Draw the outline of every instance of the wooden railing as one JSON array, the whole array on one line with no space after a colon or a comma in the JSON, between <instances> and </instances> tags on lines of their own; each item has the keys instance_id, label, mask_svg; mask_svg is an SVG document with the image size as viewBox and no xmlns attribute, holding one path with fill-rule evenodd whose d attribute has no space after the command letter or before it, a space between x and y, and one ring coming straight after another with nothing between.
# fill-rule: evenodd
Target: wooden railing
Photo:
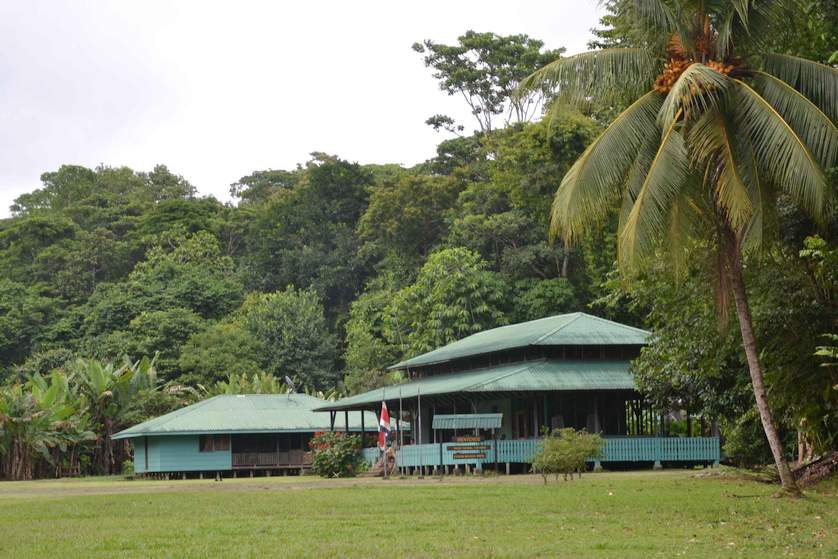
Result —
<instances>
[{"instance_id":1,"label":"wooden railing","mask_svg":"<svg viewBox=\"0 0 838 559\"><path fill-rule=\"evenodd\" d=\"M588 462L676 462L691 463L718 462L720 458L720 442L718 437L604 437L605 443L601 456L596 459L592 458ZM497 462L502 463L531 463L533 457L539 450L541 438L502 440L497 441ZM440 465L440 444L424 444L422 445L407 445L397 451L397 461L400 466L412 467ZM451 453L442 448L442 465L469 464L492 464L495 460L495 441L485 441L490 449L484 451L486 459L454 460ZM379 450L375 448L365 448L362 453L369 464L374 464L379 456Z\"/></svg>"},{"instance_id":2,"label":"wooden railing","mask_svg":"<svg viewBox=\"0 0 838 559\"><path fill-rule=\"evenodd\" d=\"M232 464L234 468L286 467L306 467L311 465L311 453L301 450L289 450L291 451L273 452L258 452L232 453Z\"/></svg>"}]
</instances>

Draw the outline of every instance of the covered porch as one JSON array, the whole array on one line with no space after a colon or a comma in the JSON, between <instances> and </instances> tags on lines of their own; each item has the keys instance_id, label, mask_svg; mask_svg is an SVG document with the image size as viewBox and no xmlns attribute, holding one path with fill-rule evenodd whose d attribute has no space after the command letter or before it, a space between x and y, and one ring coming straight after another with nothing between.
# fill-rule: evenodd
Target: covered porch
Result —
<instances>
[{"instance_id":1,"label":"covered porch","mask_svg":"<svg viewBox=\"0 0 838 559\"><path fill-rule=\"evenodd\" d=\"M232 469L237 470L262 469L292 469L296 470L309 468L311 464L311 454L308 449L308 444L312 433L267 433L265 434L231 434Z\"/></svg>"},{"instance_id":2,"label":"covered porch","mask_svg":"<svg viewBox=\"0 0 838 559\"><path fill-rule=\"evenodd\" d=\"M602 455L589 461L597 467L602 464L646 466L714 464L720 460L720 442L708 425L694 425L687 419L688 433L705 436L673 436L673 418L669 411L654 409L636 390L626 361L589 360L561 361L541 359L448 374L430 375L402 385L385 387L332 403L317 409L330 412L333 422L350 410L380 411L382 401L386 402L391 416L400 418L410 426L410 432L396 429L391 435L399 466L410 468L446 468L461 466L480 469L497 461L502 469L521 469L521 465L529 464L536 453L544 430L567 427L599 434L606 440ZM485 429L464 429L436 430L431 427L436 416L458 414L497 414L502 417L501 426L492 433ZM465 436L480 441L485 458L459 458L447 450L452 442L459 443ZM378 449L365 449L365 457L372 462L378 457Z\"/></svg>"}]
</instances>

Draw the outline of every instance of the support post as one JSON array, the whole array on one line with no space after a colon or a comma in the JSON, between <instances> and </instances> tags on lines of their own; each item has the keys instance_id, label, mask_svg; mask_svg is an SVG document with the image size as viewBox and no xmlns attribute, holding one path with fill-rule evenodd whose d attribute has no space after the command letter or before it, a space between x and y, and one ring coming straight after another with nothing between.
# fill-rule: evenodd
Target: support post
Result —
<instances>
[{"instance_id":1,"label":"support post","mask_svg":"<svg viewBox=\"0 0 838 559\"><path fill-rule=\"evenodd\" d=\"M492 434L493 445L494 461L494 467L495 473L498 473L498 444L496 430L493 428L491 432Z\"/></svg>"},{"instance_id":2,"label":"support post","mask_svg":"<svg viewBox=\"0 0 838 559\"><path fill-rule=\"evenodd\" d=\"M330 432L334 432L335 419L336 415L336 411L330 411Z\"/></svg>"},{"instance_id":3,"label":"support post","mask_svg":"<svg viewBox=\"0 0 838 559\"><path fill-rule=\"evenodd\" d=\"M346 410L344 410L345 428L345 432L348 436L350 430L349 427L349 412L347 408Z\"/></svg>"},{"instance_id":4,"label":"support post","mask_svg":"<svg viewBox=\"0 0 838 559\"><path fill-rule=\"evenodd\" d=\"M687 407L685 411L686 411L687 437L692 437L692 426L690 412L689 407Z\"/></svg>"},{"instance_id":5,"label":"support post","mask_svg":"<svg viewBox=\"0 0 838 559\"><path fill-rule=\"evenodd\" d=\"M443 443L440 439L439 446L439 464L440 468L443 468ZM434 430L434 439L436 442L437 436L436 437L437 431L438 430Z\"/></svg>"},{"instance_id":6,"label":"support post","mask_svg":"<svg viewBox=\"0 0 838 559\"><path fill-rule=\"evenodd\" d=\"M360 412L361 416L361 447L363 450L365 443L365 410L361 408Z\"/></svg>"}]
</instances>

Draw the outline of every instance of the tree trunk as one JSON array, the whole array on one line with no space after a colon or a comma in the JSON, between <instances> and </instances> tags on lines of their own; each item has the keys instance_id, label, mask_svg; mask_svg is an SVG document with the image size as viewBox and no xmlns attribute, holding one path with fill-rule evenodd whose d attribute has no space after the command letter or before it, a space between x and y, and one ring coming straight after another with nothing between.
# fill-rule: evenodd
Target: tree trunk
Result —
<instances>
[{"instance_id":1,"label":"tree trunk","mask_svg":"<svg viewBox=\"0 0 838 559\"><path fill-rule=\"evenodd\" d=\"M767 400L763 374L759 361L756 341L753 329L752 319L745 289L742 268L742 257L739 242L736 240L730 243L729 272L744 349L746 356L755 398L760 417L779 475L784 490L791 495L800 497L801 493L792 475L787 461L783 453L782 445Z\"/></svg>"}]
</instances>

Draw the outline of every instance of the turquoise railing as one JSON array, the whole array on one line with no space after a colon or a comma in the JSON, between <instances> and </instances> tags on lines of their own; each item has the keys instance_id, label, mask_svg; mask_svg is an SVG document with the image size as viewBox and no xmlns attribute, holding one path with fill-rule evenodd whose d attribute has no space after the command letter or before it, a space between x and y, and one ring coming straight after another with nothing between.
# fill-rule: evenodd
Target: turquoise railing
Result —
<instances>
[{"instance_id":1,"label":"turquoise railing","mask_svg":"<svg viewBox=\"0 0 838 559\"><path fill-rule=\"evenodd\" d=\"M720 442L718 437L605 437L605 444L598 462L718 462L720 458ZM495 444L497 444L497 462L502 463L530 463L534 455L538 452L541 439L517 439L513 440L485 441L481 444L489 446L489 450L481 450L487 457L480 459L453 460L453 453L443 448L442 455L442 464L447 466L459 464L493 464L495 460ZM422 445L407 445L396 451L398 464L405 467L432 466L440 464L440 444L424 444ZM365 448L363 452L364 458L371 464L378 460L380 454L377 448ZM458 443L443 443L444 446Z\"/></svg>"}]
</instances>

